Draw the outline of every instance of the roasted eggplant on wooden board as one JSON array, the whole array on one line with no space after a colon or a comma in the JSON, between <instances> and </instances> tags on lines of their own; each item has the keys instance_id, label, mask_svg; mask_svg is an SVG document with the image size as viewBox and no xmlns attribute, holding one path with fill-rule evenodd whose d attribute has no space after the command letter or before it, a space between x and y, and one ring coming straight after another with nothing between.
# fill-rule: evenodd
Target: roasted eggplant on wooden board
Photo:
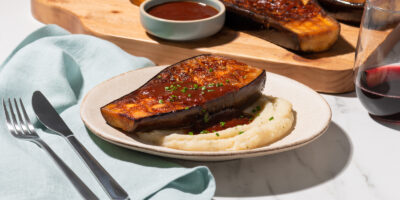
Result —
<instances>
[{"instance_id":1,"label":"roasted eggplant on wooden board","mask_svg":"<svg viewBox=\"0 0 400 200\"><path fill-rule=\"evenodd\" d=\"M324 10L320 7L316 1L312 0L220 0L226 7L228 11L236 13L249 19L263 24L271 29L266 30L268 40L274 43L289 49L306 52L318 52L326 50L332 46L338 40L340 29L340 25L336 20L326 14Z\"/></svg>"},{"instance_id":2,"label":"roasted eggplant on wooden board","mask_svg":"<svg viewBox=\"0 0 400 200\"><path fill-rule=\"evenodd\" d=\"M189 127L192 123L207 116L212 115L227 109L236 109L253 102L261 95L261 91L264 87L266 79L266 74L264 70L249 66L235 60L219 56L209 55L201 55L181 61L164 69L142 86L134 91L108 104L101 108L101 112L107 123L112 126L129 132L139 130L144 130Z\"/></svg>"},{"instance_id":3,"label":"roasted eggplant on wooden board","mask_svg":"<svg viewBox=\"0 0 400 200\"><path fill-rule=\"evenodd\" d=\"M346 22L355 23L360 23L362 16L363 13L365 0L318 0L318 1L325 10L326 11L332 16L338 20Z\"/></svg>"}]
</instances>

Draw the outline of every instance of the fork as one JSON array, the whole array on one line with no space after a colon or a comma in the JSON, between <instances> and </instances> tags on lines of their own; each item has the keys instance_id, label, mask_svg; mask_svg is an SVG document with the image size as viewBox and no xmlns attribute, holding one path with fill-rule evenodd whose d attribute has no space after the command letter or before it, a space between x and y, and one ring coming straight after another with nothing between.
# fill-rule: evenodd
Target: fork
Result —
<instances>
[{"instance_id":1,"label":"fork","mask_svg":"<svg viewBox=\"0 0 400 200\"><path fill-rule=\"evenodd\" d=\"M14 104L16 112L18 117L18 122L14 112L14 110L10 99L8 99L9 108L10 112L8 111L5 100L2 101L6 118L6 124L8 129L13 136L19 139L30 141L36 144L46 151L54 160L56 164L60 167L63 172L68 178L73 185L78 191L84 199L95 200L99 199L97 197L83 182L54 152L38 135L27 114L25 108L21 99L19 99L20 104L22 112L22 116L16 99L14 97ZM9 118L11 114L11 119Z\"/></svg>"}]
</instances>

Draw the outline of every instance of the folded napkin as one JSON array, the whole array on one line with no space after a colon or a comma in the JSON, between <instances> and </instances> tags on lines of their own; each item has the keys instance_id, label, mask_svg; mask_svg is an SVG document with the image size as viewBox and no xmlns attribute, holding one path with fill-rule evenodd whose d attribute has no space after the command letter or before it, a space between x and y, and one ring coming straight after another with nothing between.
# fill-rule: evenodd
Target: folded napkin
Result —
<instances>
[{"instance_id":1,"label":"folded napkin","mask_svg":"<svg viewBox=\"0 0 400 200\"><path fill-rule=\"evenodd\" d=\"M37 122L31 107L31 98L33 91L38 90L42 91L67 123L78 139L129 194L132 199L211 199L215 191L215 182L213 176L206 167L184 168L162 158L126 149L103 141L86 129L79 116L79 106L85 94L93 87L103 81L124 72L142 67L155 65L147 59L131 56L111 43L88 35L72 35L58 26L50 25L36 31L27 37L12 53L0 67L0 98L21 97L27 108L31 118L39 129L39 134L53 149L92 190L101 199L109 199L89 170L69 145L62 137L52 134ZM32 143L15 139L6 129L3 109L0 109L0 194L1 199L52 199L82 199L61 171L45 152Z\"/></svg>"}]
</instances>

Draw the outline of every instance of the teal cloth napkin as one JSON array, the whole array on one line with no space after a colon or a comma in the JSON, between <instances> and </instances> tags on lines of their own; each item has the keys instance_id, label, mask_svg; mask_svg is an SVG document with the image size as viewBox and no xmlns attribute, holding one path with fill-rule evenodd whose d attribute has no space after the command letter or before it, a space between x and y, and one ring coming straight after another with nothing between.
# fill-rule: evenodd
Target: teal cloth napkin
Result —
<instances>
[{"instance_id":1,"label":"teal cloth napkin","mask_svg":"<svg viewBox=\"0 0 400 200\"><path fill-rule=\"evenodd\" d=\"M39 134L49 145L93 191L101 199L109 199L84 163L62 137L52 134L37 122L31 107L31 98L33 91L38 90L42 91L61 115L78 139L129 194L132 199L158 199L162 200L175 199L211 199L215 191L215 182L213 176L206 167L184 168L162 158L126 149L101 140L86 129L79 116L79 106L85 94L93 87L103 81L124 72L142 67L155 65L147 59L131 56L112 43L91 36L71 34L56 25L50 25L42 28L29 35L11 54L0 67L0 98L7 98L21 97L27 108L30 116L34 121L39 130ZM0 110L0 199L49 199L53 200L62 199L82 199L61 171L45 152L32 143L15 139L6 129L3 109Z\"/></svg>"}]
</instances>

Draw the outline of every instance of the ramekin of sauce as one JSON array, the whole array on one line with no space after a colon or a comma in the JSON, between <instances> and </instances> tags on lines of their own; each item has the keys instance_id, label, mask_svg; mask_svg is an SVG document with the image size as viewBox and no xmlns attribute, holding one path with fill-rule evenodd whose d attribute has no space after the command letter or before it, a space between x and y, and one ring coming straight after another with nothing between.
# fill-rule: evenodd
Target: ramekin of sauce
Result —
<instances>
[{"instance_id":1,"label":"ramekin of sauce","mask_svg":"<svg viewBox=\"0 0 400 200\"><path fill-rule=\"evenodd\" d=\"M225 19L225 7L219 0L188 0L184 1L174 0L147 0L140 5L140 18L142 25L149 34L165 39L179 41L185 41L203 38L210 36L218 32L223 26Z\"/></svg>"}]
</instances>

